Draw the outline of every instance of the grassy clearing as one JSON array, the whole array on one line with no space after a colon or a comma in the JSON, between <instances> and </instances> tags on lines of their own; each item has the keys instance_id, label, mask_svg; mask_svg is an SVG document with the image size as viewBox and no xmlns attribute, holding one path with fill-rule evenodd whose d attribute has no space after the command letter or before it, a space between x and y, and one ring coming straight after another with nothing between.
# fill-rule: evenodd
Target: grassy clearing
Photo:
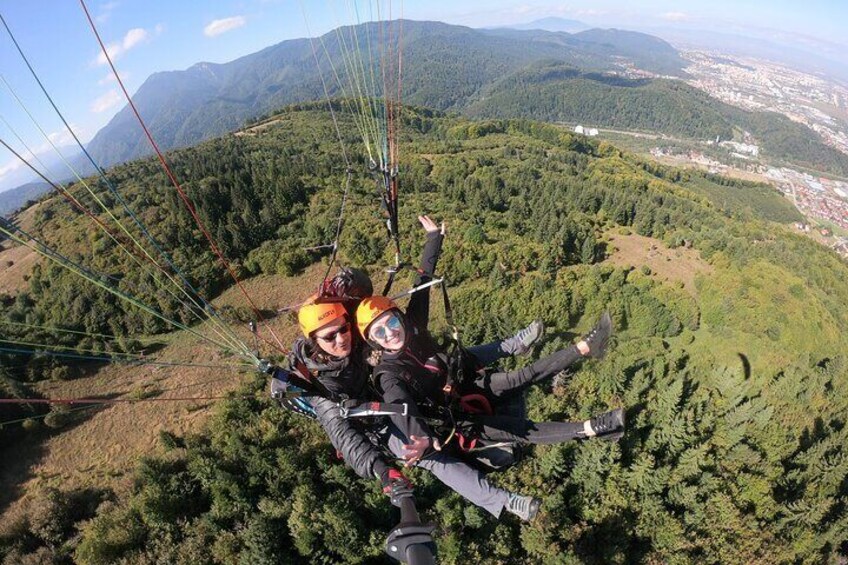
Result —
<instances>
[{"instance_id":1,"label":"grassy clearing","mask_svg":"<svg viewBox=\"0 0 848 565\"><path fill-rule=\"evenodd\" d=\"M24 246L16 245L11 242L0 243L0 294L8 294L13 296L27 288L27 276L40 259L37 253Z\"/></svg>"},{"instance_id":2,"label":"grassy clearing","mask_svg":"<svg viewBox=\"0 0 848 565\"><path fill-rule=\"evenodd\" d=\"M704 274L709 275L714 271L713 267L701 258L698 250L683 248L670 249L660 240L631 233L627 235L615 232L608 232L605 237L609 243L607 263L618 267L649 268L651 278L682 286L690 295L697 296L695 280L698 275Z\"/></svg>"},{"instance_id":3,"label":"grassy clearing","mask_svg":"<svg viewBox=\"0 0 848 565\"><path fill-rule=\"evenodd\" d=\"M103 367L85 377L69 381L43 382L37 388L48 398L123 397L135 400L160 399L164 401L113 404L75 412L70 425L48 436L34 431L29 442L20 442L4 454L5 461L0 470L0 525L24 509L32 493L45 485L68 489L94 486L111 488L125 493L131 486L127 478L141 457L161 452L159 444L160 432L168 431L180 435L200 431L216 402L199 397L222 396L236 389L244 381L251 368L236 370L237 358L217 350L190 333L184 331L156 337L162 348L155 355L157 360L210 364L233 365L233 369L111 365ZM263 276L243 282L245 289L260 309L267 312L274 312L281 307L301 302L315 289L327 266L317 263L295 277ZM298 332L288 315L272 316L268 325L287 347ZM213 303L218 310L223 306L246 307L247 300L238 288L231 288ZM254 342L246 324L232 323L231 328L252 349ZM273 351L271 347L260 340L259 349L264 356ZM205 335L211 335L209 323L193 328ZM167 402L168 398L198 398L198 400ZM260 333L270 341L274 341L267 331Z\"/></svg>"}]
</instances>

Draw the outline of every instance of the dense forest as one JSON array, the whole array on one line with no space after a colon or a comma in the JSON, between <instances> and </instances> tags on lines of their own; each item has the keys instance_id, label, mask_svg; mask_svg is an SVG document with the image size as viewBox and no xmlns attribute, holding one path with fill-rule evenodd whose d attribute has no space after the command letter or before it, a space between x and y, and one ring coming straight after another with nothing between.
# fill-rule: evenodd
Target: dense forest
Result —
<instances>
[{"instance_id":1,"label":"dense forest","mask_svg":"<svg viewBox=\"0 0 848 565\"><path fill-rule=\"evenodd\" d=\"M412 471L419 511L439 526L437 541L443 563L806 563L837 562L848 555L848 355L848 265L834 253L786 228L797 214L779 193L767 187L658 165L554 126L519 120L472 121L407 107L402 129L402 249L415 258L423 242L414 218L424 212L447 221L449 232L440 269L450 281L452 302L467 344L492 339L539 317L550 328L539 356L566 345L604 310L610 310L618 330L611 354L529 394L530 415L536 419L579 419L616 405L628 408L628 432L620 443L589 442L537 447L517 466L490 476L495 483L544 498L542 516L531 525L489 517L423 472ZM375 481L364 482L336 460L319 426L274 404L267 396L265 379L258 375L236 395L219 403L204 433L182 437L162 432L160 449L138 464L130 497L118 497L107 489L47 490L32 501L30 514L0 534L2 563L381 563L383 538L398 518ZM220 138L168 155L198 211L238 273L290 276L327 256L305 249L331 240L346 173L330 119L318 104L287 108L253 133ZM43 264L32 273L26 293L0 299L0 319L122 337L116 348L132 352L135 338L170 331L161 321L58 268ZM213 297L230 285L156 163L138 160L107 173L200 292ZM111 277L106 284L132 292L179 318L179 305L159 291L149 275L89 226L90 220L53 196L35 210L32 232L81 264ZM378 270L391 261L373 182L359 160L341 243L341 263ZM614 252L610 234L650 236L667 247L696 249L712 270L696 278L694 291L653 277L649 269L618 268L605 259ZM25 387L51 373L34 366L3 376L4 388ZM108 347L94 338L68 334L61 345L86 348ZM5 355L0 360L5 367L47 362ZM54 378L74 378L68 365L51 361ZM17 339L58 339L18 326ZM18 424L2 441L24 441L29 430ZM348 146L356 145L348 115L340 115Z\"/></svg>"}]
</instances>

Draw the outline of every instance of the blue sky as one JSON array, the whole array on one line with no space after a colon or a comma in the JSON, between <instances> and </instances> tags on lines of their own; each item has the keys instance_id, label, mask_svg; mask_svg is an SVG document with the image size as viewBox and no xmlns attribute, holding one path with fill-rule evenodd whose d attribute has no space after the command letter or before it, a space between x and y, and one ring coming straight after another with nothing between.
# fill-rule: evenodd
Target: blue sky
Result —
<instances>
[{"instance_id":1,"label":"blue sky","mask_svg":"<svg viewBox=\"0 0 848 565\"><path fill-rule=\"evenodd\" d=\"M351 0L220 0L197 2L182 0L86 0L130 92L134 92L150 74L159 71L184 69L199 61L226 62L286 39L324 33L339 24L355 22ZM384 16L390 3L395 18L402 10L404 18L436 20L475 27L518 24L549 16L574 19L600 27L636 28L657 24L682 28L693 27L741 33L755 29L761 36L778 35L800 43L818 42L824 50L848 52L845 25L848 20L848 2L816 0L797 2L785 0L715 0L711 2L598 0L592 2L477 0L406 0L381 3ZM78 0L0 0L0 10L43 82L78 135L87 142L125 103L101 56ZM70 137L28 73L4 29L0 31L0 72L54 144L67 146ZM53 150L0 80L0 114L36 153L45 157ZM22 167L7 150L0 148L0 190L13 187ZM0 137L25 154L26 150L1 120ZM378 3L359 0L360 18L365 19ZM55 179L69 174L55 167L48 176Z\"/></svg>"}]
</instances>

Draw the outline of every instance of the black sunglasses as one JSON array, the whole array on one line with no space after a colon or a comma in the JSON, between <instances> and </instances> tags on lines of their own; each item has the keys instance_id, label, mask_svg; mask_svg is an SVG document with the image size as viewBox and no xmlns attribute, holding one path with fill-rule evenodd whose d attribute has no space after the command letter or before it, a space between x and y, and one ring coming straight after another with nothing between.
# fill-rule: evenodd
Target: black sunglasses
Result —
<instances>
[{"instance_id":1,"label":"black sunglasses","mask_svg":"<svg viewBox=\"0 0 848 565\"><path fill-rule=\"evenodd\" d=\"M345 324L335 331L329 334L321 336L316 334L316 338L326 342L334 342L337 336L346 334L350 331L350 327L349 323Z\"/></svg>"}]
</instances>

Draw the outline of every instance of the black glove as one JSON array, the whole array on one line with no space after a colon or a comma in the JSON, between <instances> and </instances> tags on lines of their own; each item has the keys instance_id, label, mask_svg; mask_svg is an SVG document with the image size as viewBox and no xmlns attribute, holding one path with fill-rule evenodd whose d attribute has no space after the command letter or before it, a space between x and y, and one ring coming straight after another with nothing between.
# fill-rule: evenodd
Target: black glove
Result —
<instances>
[{"instance_id":1,"label":"black glove","mask_svg":"<svg viewBox=\"0 0 848 565\"><path fill-rule=\"evenodd\" d=\"M409 479L396 469L387 467L380 477L381 483L383 487L383 492L389 496L392 504L400 508L400 501L404 498L413 496L413 486Z\"/></svg>"}]
</instances>

